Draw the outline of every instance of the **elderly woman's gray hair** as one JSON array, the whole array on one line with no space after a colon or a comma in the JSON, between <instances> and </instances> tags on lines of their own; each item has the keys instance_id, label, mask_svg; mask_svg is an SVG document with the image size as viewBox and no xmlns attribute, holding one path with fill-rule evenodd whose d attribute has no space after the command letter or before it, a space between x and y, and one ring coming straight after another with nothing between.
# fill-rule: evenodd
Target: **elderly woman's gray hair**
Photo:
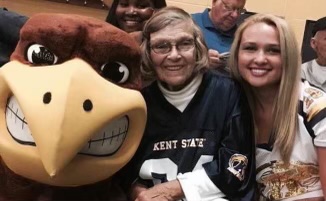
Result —
<instances>
[{"instance_id":1,"label":"elderly woman's gray hair","mask_svg":"<svg viewBox=\"0 0 326 201\"><path fill-rule=\"evenodd\" d=\"M171 7L166 7L160 10L153 15L146 23L143 30L143 39L141 47L142 53L142 57L143 61L141 69L144 77L151 78L155 78L155 73L150 55L151 48L150 47L150 35L170 25L182 23L188 23L189 27L193 27L193 36L194 34L196 60L195 71L199 72L200 71L208 68L209 64L208 51L201 31L199 27L195 23L192 18L187 12L180 8L169 6Z\"/></svg>"}]
</instances>

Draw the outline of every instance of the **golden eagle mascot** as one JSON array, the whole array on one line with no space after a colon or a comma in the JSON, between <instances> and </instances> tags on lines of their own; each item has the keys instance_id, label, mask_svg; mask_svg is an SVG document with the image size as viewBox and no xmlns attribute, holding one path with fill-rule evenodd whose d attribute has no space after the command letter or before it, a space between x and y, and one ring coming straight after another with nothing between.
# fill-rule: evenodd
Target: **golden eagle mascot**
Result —
<instances>
[{"instance_id":1,"label":"golden eagle mascot","mask_svg":"<svg viewBox=\"0 0 326 201\"><path fill-rule=\"evenodd\" d=\"M19 42L8 63L0 69L0 201L41 201L98 200L115 201L124 199L112 178L132 157L136 150L142 137L146 121L146 108L144 100L138 91L141 86L140 66L141 60L139 45L131 36L103 21L83 16L64 14L38 14L31 17L21 29Z\"/></svg>"}]
</instances>

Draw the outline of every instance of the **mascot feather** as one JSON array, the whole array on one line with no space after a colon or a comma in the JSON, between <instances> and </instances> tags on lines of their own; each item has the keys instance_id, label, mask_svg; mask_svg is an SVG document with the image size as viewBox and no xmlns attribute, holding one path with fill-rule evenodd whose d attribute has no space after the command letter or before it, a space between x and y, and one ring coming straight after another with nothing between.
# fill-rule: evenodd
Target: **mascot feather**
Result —
<instances>
[{"instance_id":1,"label":"mascot feather","mask_svg":"<svg viewBox=\"0 0 326 201\"><path fill-rule=\"evenodd\" d=\"M0 201L59 200L119 200L114 195L118 193L112 181L113 175L123 167L131 158L139 145L144 129L146 121L146 105L141 95L137 90L141 88L140 64L141 60L139 45L130 35L102 21L84 16L61 14L37 14L29 19L22 28L20 32L20 39L8 63L0 69Z\"/></svg>"}]
</instances>

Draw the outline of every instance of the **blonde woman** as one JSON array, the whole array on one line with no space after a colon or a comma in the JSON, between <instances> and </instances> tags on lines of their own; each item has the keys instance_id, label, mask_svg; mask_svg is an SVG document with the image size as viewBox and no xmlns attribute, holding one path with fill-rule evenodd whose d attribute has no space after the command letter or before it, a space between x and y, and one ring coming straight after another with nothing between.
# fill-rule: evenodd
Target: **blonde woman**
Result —
<instances>
[{"instance_id":1,"label":"blonde woman","mask_svg":"<svg viewBox=\"0 0 326 201\"><path fill-rule=\"evenodd\" d=\"M240 81L245 89L254 116L256 139L256 160L258 191L261 200L281 200L285 201L300 200L324 200L323 191L326 192L326 94L319 89L312 86L306 81L300 81L300 57L295 37L288 24L281 18L265 14L257 14L247 19L238 29L231 49L230 66L233 76Z\"/></svg>"}]
</instances>

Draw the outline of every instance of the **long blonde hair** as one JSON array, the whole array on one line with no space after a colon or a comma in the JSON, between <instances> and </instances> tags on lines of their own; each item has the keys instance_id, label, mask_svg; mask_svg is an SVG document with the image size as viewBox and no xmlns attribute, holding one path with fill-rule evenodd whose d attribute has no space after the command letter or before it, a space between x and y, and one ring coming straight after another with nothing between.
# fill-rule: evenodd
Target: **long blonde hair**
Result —
<instances>
[{"instance_id":1,"label":"long blonde hair","mask_svg":"<svg viewBox=\"0 0 326 201\"><path fill-rule=\"evenodd\" d=\"M236 33L234 41L231 48L230 54L229 65L232 75L243 84L253 113L255 113L255 109L253 92L250 86L241 77L238 67L238 60L239 48L243 32L250 26L257 23L265 23L276 28L279 34L281 54L282 64L282 74L278 92L274 100L273 114L273 120L272 139L274 142L274 146L279 147L282 159L288 164L293 147L295 136L297 131L298 121L297 113L298 111L300 78L300 69L301 59L294 33L285 20L270 14L257 14L250 17L241 24Z\"/></svg>"}]
</instances>

